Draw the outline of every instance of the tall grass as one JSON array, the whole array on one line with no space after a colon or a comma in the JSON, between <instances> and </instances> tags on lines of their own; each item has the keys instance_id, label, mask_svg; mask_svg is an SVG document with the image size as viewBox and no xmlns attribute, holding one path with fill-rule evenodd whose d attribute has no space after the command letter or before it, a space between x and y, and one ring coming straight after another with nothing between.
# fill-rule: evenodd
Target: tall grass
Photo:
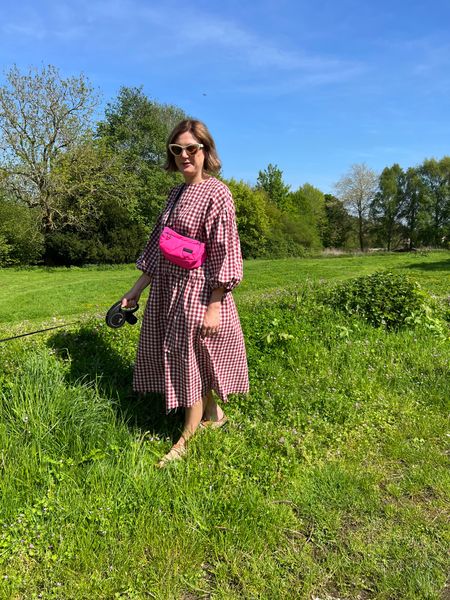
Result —
<instances>
[{"instance_id":1,"label":"tall grass","mask_svg":"<svg viewBox=\"0 0 450 600\"><path fill-rule=\"evenodd\" d=\"M331 309L314 287L303 286L294 292L273 294L264 301L240 306L249 359L251 395L233 398L226 410L231 419L227 430L201 432L192 441L187 459L160 472L154 463L168 449L181 423L181 415L166 417L160 397L135 398L129 386L138 330L129 327L113 332L95 320L78 329L8 344L1 355L0 456L1 479L0 598L110 599L115 598L201 599L263 598L429 599L441 599L447 572L449 474L447 448L448 436L449 342L422 324L390 332Z\"/></svg>"}]
</instances>

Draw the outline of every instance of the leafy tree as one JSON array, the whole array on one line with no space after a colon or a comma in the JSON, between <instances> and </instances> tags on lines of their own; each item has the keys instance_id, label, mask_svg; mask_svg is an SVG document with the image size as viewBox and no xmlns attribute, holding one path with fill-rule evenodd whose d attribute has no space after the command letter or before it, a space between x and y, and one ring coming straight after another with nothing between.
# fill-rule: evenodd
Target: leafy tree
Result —
<instances>
[{"instance_id":1,"label":"leafy tree","mask_svg":"<svg viewBox=\"0 0 450 600\"><path fill-rule=\"evenodd\" d=\"M404 175L402 184L403 196L403 206L401 216L404 223L408 240L409 249L411 250L417 246L419 240L420 230L420 223L423 218L424 196L424 185L416 168L409 168Z\"/></svg>"},{"instance_id":2,"label":"leafy tree","mask_svg":"<svg viewBox=\"0 0 450 600\"><path fill-rule=\"evenodd\" d=\"M236 209L236 215L242 252L244 258L254 258L264 256L266 248L269 231L269 217L267 211L267 206L268 202L265 193L261 190L254 190L247 184L242 181L237 181L233 179L226 182L232 193Z\"/></svg>"},{"instance_id":3,"label":"leafy tree","mask_svg":"<svg viewBox=\"0 0 450 600\"><path fill-rule=\"evenodd\" d=\"M86 140L84 143L60 156L54 163L52 174L54 193L58 200L58 211L55 217L55 226L58 230L69 229L82 231L91 229L101 218L106 204L113 203L139 221L139 217L137 194L139 190L139 183L135 174L127 172L122 155L113 152L105 143L99 140Z\"/></svg>"},{"instance_id":4,"label":"leafy tree","mask_svg":"<svg viewBox=\"0 0 450 600\"><path fill-rule=\"evenodd\" d=\"M388 251L390 251L396 235L400 230L400 216L403 208L404 196L402 186L404 175L403 171L397 163L391 167L387 167L382 171L379 181L379 190L375 195L370 210L372 219L376 224L380 237L386 245Z\"/></svg>"},{"instance_id":5,"label":"leafy tree","mask_svg":"<svg viewBox=\"0 0 450 600\"><path fill-rule=\"evenodd\" d=\"M287 208L290 186L285 184L283 181L283 172L275 165L269 164L267 168L259 172L256 185L257 189L263 189L267 194L271 202L280 209L283 210Z\"/></svg>"},{"instance_id":6,"label":"leafy tree","mask_svg":"<svg viewBox=\"0 0 450 600\"><path fill-rule=\"evenodd\" d=\"M183 110L173 105L162 104L151 100L144 94L142 87L136 88L122 87L115 101L107 105L105 112L105 121L98 123L97 130L98 135L106 140L115 150L125 154L130 164L134 162L137 167L141 161L161 167L165 161L167 138L176 124L187 117Z\"/></svg>"},{"instance_id":7,"label":"leafy tree","mask_svg":"<svg viewBox=\"0 0 450 600\"><path fill-rule=\"evenodd\" d=\"M438 161L434 159L425 160L418 171L422 180L426 203L429 214L428 226L424 232L426 243L431 243L435 245L440 245L444 236L448 232L450 217L450 156L447 156Z\"/></svg>"},{"instance_id":8,"label":"leafy tree","mask_svg":"<svg viewBox=\"0 0 450 600\"><path fill-rule=\"evenodd\" d=\"M123 158L125 169L134 176L138 185L137 195L140 212L148 224L152 224L167 198L168 189L180 181L179 175L163 171L162 167L165 161L167 139L173 127L188 116L180 108L150 100L143 92L142 88L121 87L116 100L108 105L105 112L105 120L97 124L97 136L107 144L112 150Z\"/></svg>"},{"instance_id":9,"label":"leafy tree","mask_svg":"<svg viewBox=\"0 0 450 600\"><path fill-rule=\"evenodd\" d=\"M267 212L267 199L266 195L262 190L254 189L245 182L232 179L225 181L233 195L234 202L236 209L236 217L241 245L242 254L244 258L255 258L264 256L269 232L269 218Z\"/></svg>"},{"instance_id":10,"label":"leafy tree","mask_svg":"<svg viewBox=\"0 0 450 600\"><path fill-rule=\"evenodd\" d=\"M280 258L288 256L303 256L306 249L314 246L316 239L312 230L301 216L293 212L283 212L268 200L266 212L269 222L269 231L266 244L265 256L272 258Z\"/></svg>"},{"instance_id":11,"label":"leafy tree","mask_svg":"<svg viewBox=\"0 0 450 600\"><path fill-rule=\"evenodd\" d=\"M288 204L291 208L289 212L292 216L301 221L301 228L303 240L303 245L316 248L321 247L321 230L324 225L326 219L324 195L321 191L310 184L306 183L295 192L289 194Z\"/></svg>"},{"instance_id":12,"label":"leafy tree","mask_svg":"<svg viewBox=\"0 0 450 600\"><path fill-rule=\"evenodd\" d=\"M60 155L76 147L85 137L89 129L91 116L97 101L92 88L85 76L62 78L56 67L50 65L41 69L30 69L28 73L22 74L16 66L9 70L6 76L7 83L0 87L0 159L2 176L9 191L19 200L30 208L36 208L44 231L48 232L54 229L55 214L59 211L58 203L52 179L52 167Z\"/></svg>"},{"instance_id":13,"label":"leafy tree","mask_svg":"<svg viewBox=\"0 0 450 600\"><path fill-rule=\"evenodd\" d=\"M0 192L0 266L8 266L38 262L42 256L44 248L44 243L43 236L40 231L35 209L30 209L26 206L10 198L5 194Z\"/></svg>"},{"instance_id":14,"label":"leafy tree","mask_svg":"<svg viewBox=\"0 0 450 600\"><path fill-rule=\"evenodd\" d=\"M353 219L346 210L343 203L337 198L330 194L325 194L324 197L326 219L324 224L321 229L322 240L324 247L331 248L343 248L348 246L354 229L354 224Z\"/></svg>"},{"instance_id":15,"label":"leafy tree","mask_svg":"<svg viewBox=\"0 0 450 600\"><path fill-rule=\"evenodd\" d=\"M114 153L102 140L92 140L65 154L54 164L53 175L54 185L61 209L61 219L57 221L55 231L47 236L46 260L54 264L81 264L87 262L128 262L135 259L145 240L147 229L139 212L137 196L139 185L136 175L125 170L123 156Z\"/></svg>"},{"instance_id":16,"label":"leafy tree","mask_svg":"<svg viewBox=\"0 0 450 600\"><path fill-rule=\"evenodd\" d=\"M362 252L365 246L365 237L367 230L370 208L378 186L378 178L375 172L363 163L352 165L348 173L341 178L335 185L339 199L342 201L351 214L357 217L359 245Z\"/></svg>"}]
</instances>

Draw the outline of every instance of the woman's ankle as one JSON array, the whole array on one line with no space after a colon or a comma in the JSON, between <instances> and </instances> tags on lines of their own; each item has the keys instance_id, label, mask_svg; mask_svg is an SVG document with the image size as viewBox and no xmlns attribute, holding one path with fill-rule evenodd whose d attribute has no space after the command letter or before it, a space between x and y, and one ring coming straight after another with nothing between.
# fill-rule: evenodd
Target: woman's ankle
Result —
<instances>
[{"instance_id":1,"label":"woman's ankle","mask_svg":"<svg viewBox=\"0 0 450 600\"><path fill-rule=\"evenodd\" d=\"M201 420L207 420L216 421L221 420L224 416L224 412L220 406L213 400L207 407Z\"/></svg>"}]
</instances>

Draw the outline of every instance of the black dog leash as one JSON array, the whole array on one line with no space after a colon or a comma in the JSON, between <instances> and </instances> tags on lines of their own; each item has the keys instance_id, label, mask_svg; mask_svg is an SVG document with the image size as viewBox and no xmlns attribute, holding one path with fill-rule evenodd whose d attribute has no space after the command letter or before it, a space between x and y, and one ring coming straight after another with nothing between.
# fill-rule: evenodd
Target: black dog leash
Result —
<instances>
[{"instance_id":1,"label":"black dog leash","mask_svg":"<svg viewBox=\"0 0 450 600\"><path fill-rule=\"evenodd\" d=\"M136 324L137 319L134 313L138 310L139 306L138 304L134 307L128 309L121 307L121 301L118 301L109 309L105 317L106 324L110 327L115 329L120 327L127 322L131 325ZM68 323L17 335L2 339L0 339L0 343L9 341L20 338L29 336L48 331L80 324L82 321L76 321Z\"/></svg>"},{"instance_id":2,"label":"black dog leash","mask_svg":"<svg viewBox=\"0 0 450 600\"><path fill-rule=\"evenodd\" d=\"M2 339L0 339L0 343L32 335L60 328L66 327L80 323L80 321L69 323L68 323L48 328L22 334Z\"/></svg>"}]
</instances>

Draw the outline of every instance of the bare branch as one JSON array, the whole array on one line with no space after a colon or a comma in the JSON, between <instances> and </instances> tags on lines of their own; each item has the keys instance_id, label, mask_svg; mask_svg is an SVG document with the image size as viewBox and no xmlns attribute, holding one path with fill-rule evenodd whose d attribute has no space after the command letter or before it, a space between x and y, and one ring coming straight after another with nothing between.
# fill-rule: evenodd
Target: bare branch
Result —
<instances>
[{"instance_id":1,"label":"bare branch","mask_svg":"<svg viewBox=\"0 0 450 600\"><path fill-rule=\"evenodd\" d=\"M56 68L51 65L40 69L31 69L23 75L15 65L6 75L7 83L0 87L0 162L3 172L7 173L6 186L18 197L30 207L38 204L41 208L44 227L49 227L53 220L52 212L57 213L57 199L54 194L51 179L51 171L53 163L60 154L75 147L82 142L91 123L91 117L98 100L92 88L83 75L63 79Z\"/></svg>"}]
</instances>

